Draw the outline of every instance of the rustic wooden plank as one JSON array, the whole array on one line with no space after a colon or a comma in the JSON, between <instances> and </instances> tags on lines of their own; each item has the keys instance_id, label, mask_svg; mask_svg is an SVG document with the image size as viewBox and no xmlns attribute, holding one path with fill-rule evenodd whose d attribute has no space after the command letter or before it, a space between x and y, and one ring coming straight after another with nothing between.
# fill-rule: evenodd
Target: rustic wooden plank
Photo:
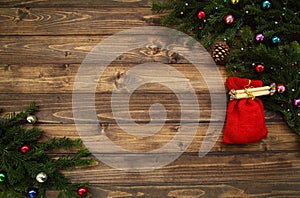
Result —
<instances>
[{"instance_id":1,"label":"rustic wooden plank","mask_svg":"<svg viewBox=\"0 0 300 198\"><path fill-rule=\"evenodd\" d=\"M0 94L1 109L2 107L7 113L20 111L24 107L31 101L35 101L40 106L41 110L38 114L41 122L48 123L73 123L72 104L72 97L71 93L67 94L15 94L9 93L11 94ZM166 110L170 113L169 122L174 122L178 123L180 119L180 106L176 97L174 94L158 93L155 94L151 92L149 93L142 92L142 93L137 92L137 94L134 94L132 99L130 102L130 109L133 118L142 123L149 122L149 117L148 112L151 105L155 103L161 103L166 106ZM111 111L111 97L110 93L96 93L95 100L96 111L101 122L113 123ZM211 110L209 96L207 92L197 92L200 112L200 122L208 122L210 119ZM282 118L275 113L270 111L265 111L266 121L282 121ZM220 111L220 115L223 116L224 108L221 102L219 107L216 103L217 111ZM91 106L85 106L86 110L93 108ZM90 95L86 95L87 98Z\"/></svg>"},{"instance_id":2,"label":"rustic wooden plank","mask_svg":"<svg viewBox=\"0 0 300 198\"><path fill-rule=\"evenodd\" d=\"M99 1L89 0L75 0L71 1L51 0L32 0L28 1L16 0L2 0L0 3L0 7L5 7L3 8L12 7L48 7L46 8L52 7L56 8L65 7L101 7L111 6L116 7L148 7L151 5L152 1L148 0L103 0Z\"/></svg>"},{"instance_id":3,"label":"rustic wooden plank","mask_svg":"<svg viewBox=\"0 0 300 198\"><path fill-rule=\"evenodd\" d=\"M107 137L117 145L125 149L133 151L142 152L150 151L155 149L159 149L174 138L178 129L180 123L166 123L161 130L154 135L147 137L137 137L128 133L129 131L123 131L117 124L106 124L102 125L104 134L93 135L92 131L88 131L91 128L86 124L86 130L92 135L84 137L89 142L103 139L102 135ZM286 150L287 151L295 151L299 150L299 143L297 140L297 135L291 132L284 122L268 122L267 127L269 131L268 137L260 142L244 145L233 145L223 144L222 139L223 135L220 131L220 136L216 138L216 142L210 152L231 153L238 153L261 152L268 151L273 152ZM79 134L73 124L43 124L39 126L45 132L45 137L59 137L80 138ZM191 153L195 153L199 152L201 146L204 142L208 128L208 123L200 123L197 132L193 138L190 134L186 134L184 139L188 138L192 140L192 142L185 152Z\"/></svg>"},{"instance_id":4,"label":"rustic wooden plank","mask_svg":"<svg viewBox=\"0 0 300 198\"><path fill-rule=\"evenodd\" d=\"M220 154L207 155L204 157L200 157L196 154L194 155L184 154L172 163L155 171L145 172L135 172L131 173L109 167L102 163L95 167L86 170L82 169L77 171L65 171L64 173L75 181L89 180L91 184L119 186L144 185L175 185L179 183L182 185L209 184L222 184L233 181L237 183L242 182L252 184L257 181L274 182L297 182L299 186L300 164L300 159L299 152L293 152L285 151L283 152L260 152L244 154L226 154L218 153ZM111 157L117 157L112 154Z\"/></svg>"},{"instance_id":5,"label":"rustic wooden plank","mask_svg":"<svg viewBox=\"0 0 300 198\"><path fill-rule=\"evenodd\" d=\"M7 113L14 111L19 111L22 106L26 106L31 101L36 101L41 108L41 110L38 115L41 122L50 123L73 123L72 100L72 94L63 94L59 95L55 94L52 95L48 94L33 94L29 95L9 94L11 95L4 94L0 94L4 97L0 100L3 107ZM133 94L129 107L133 119L141 123L149 122L149 116L148 112L151 105L155 103L160 103L164 105L168 114L167 121L170 122L178 122L181 118L181 109L176 97L174 94L160 94L147 93L143 94ZM111 94L95 94L96 101L95 102L96 112L101 122L106 122L113 123L114 121L111 108ZM199 120L201 122L207 122L210 118L211 109L210 108L209 97L206 93L201 93L201 97L199 94L199 106L201 113ZM121 113L126 112L126 108L123 108L124 103L122 99L123 95L120 95L120 103L116 102L115 106L119 108L115 111ZM187 111L192 115L196 116L197 114L192 103L190 106L186 106ZM84 111L90 110L94 107L82 104L80 105L85 108L80 109L76 108L73 110ZM222 104L220 104L220 108L214 111L218 111L221 116L225 109L222 110ZM160 110L154 110L153 113L157 114L163 112ZM90 97L92 95L84 95L83 100ZM191 103L194 101L184 100L187 103ZM74 107L79 104L80 103L74 103ZM215 121L223 118L217 117Z\"/></svg>"},{"instance_id":6,"label":"rustic wooden plank","mask_svg":"<svg viewBox=\"0 0 300 198\"><path fill-rule=\"evenodd\" d=\"M16 64L4 64L0 65L0 92L5 93L71 93L73 90L75 80L80 64L25 64L20 63ZM97 92L111 92L115 87L121 91L127 87L122 87L123 79L127 78L126 73L135 66L138 65L133 63L113 63L107 67L98 81ZM195 92L208 92L206 83L201 74L192 64L171 64L170 66L178 71L185 76L185 78L189 80ZM138 89L139 91L171 93L174 92L185 92L187 89L184 83L185 79L175 74L168 73L170 74L166 74L166 80L161 82L177 83L176 90L171 91L171 90L156 83L146 84ZM146 74L142 75L136 77L147 80L151 80L151 76L156 74L157 70L154 66L153 68L148 67ZM220 80L225 81L225 68L219 65L218 69L220 72L223 79ZM125 75L118 77L120 73ZM172 77L167 78L168 75ZM214 90L213 91L218 92L218 90Z\"/></svg>"},{"instance_id":7,"label":"rustic wooden plank","mask_svg":"<svg viewBox=\"0 0 300 198\"><path fill-rule=\"evenodd\" d=\"M81 63L88 52L105 37L75 37L45 37L41 36L37 37L4 37L0 37L1 63L10 65L8 64L20 63L24 64L33 63L39 64L40 63L54 63L58 64L75 63Z\"/></svg>"},{"instance_id":8,"label":"rustic wooden plank","mask_svg":"<svg viewBox=\"0 0 300 198\"><path fill-rule=\"evenodd\" d=\"M40 64L44 63L49 64L49 63L56 64L75 64L73 63L81 64L86 56L90 53L93 48L102 41L108 37L101 35L99 36L19 36L15 37L9 36L4 36L0 37L1 64L9 65L21 63L24 64ZM158 31L150 32L145 35L145 31L141 30L139 31L134 36L124 34L118 36L118 43L114 40L105 44L101 43L102 47L109 49L124 49L124 47L130 47L134 41L136 46L139 45L141 49L130 51L119 56L118 52L110 52L103 52L104 55L113 57L116 56L116 60L113 62L126 63L145 63L145 61L154 61L164 63L168 63L170 59L160 54L152 56L139 52L147 47L147 45L153 44L154 40L157 39L154 44L162 43L166 46L168 41L161 41L158 39L163 39L168 40L167 34L163 37L157 36ZM201 57L199 63L207 66L215 65L212 59L204 48L199 49L199 57ZM180 56L178 63L187 63L187 61ZM186 47L178 50L189 52L190 49ZM184 42L188 42L187 38L182 38ZM172 47L172 43L165 47ZM176 48L174 50L176 53Z\"/></svg>"},{"instance_id":9,"label":"rustic wooden plank","mask_svg":"<svg viewBox=\"0 0 300 198\"><path fill-rule=\"evenodd\" d=\"M122 30L140 26L151 25L157 20L157 16L152 14L151 8L133 7L115 7L85 8L60 7L52 8L27 8L0 8L0 35L51 35L49 36L58 35L108 35L116 33Z\"/></svg>"},{"instance_id":10,"label":"rustic wooden plank","mask_svg":"<svg viewBox=\"0 0 300 198\"><path fill-rule=\"evenodd\" d=\"M92 185L90 190L93 196L98 197L116 198L143 197L154 197L177 198L183 198L216 197L254 197L258 198L273 197L299 197L300 190L299 189L299 185L300 185L298 181L273 182L265 181L252 181L250 186L249 183L251 182L235 182L234 181L221 184L199 184L184 186L186 185L163 185L157 186L153 185L137 186L120 186L112 185L114 186L100 185ZM47 192L47 197L55 197L58 193L51 191Z\"/></svg>"}]
</instances>

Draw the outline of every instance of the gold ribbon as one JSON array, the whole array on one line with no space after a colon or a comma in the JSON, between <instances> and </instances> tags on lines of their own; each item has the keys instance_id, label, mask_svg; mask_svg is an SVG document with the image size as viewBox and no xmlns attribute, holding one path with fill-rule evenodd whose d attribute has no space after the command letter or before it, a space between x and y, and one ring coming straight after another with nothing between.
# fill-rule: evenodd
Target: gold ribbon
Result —
<instances>
[{"instance_id":1,"label":"gold ribbon","mask_svg":"<svg viewBox=\"0 0 300 198\"><path fill-rule=\"evenodd\" d=\"M244 86L245 90L247 87L248 89L251 83L251 80L249 78L248 85Z\"/></svg>"},{"instance_id":2,"label":"gold ribbon","mask_svg":"<svg viewBox=\"0 0 300 198\"><path fill-rule=\"evenodd\" d=\"M253 101L255 98L254 94L246 89L244 90L245 92L249 97L249 99L250 97Z\"/></svg>"}]
</instances>

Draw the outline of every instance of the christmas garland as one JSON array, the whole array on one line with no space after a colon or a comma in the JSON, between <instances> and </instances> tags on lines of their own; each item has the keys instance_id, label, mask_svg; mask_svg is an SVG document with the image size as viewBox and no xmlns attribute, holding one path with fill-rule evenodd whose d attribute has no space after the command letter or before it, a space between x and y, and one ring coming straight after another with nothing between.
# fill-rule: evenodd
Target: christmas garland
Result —
<instances>
[{"instance_id":1,"label":"christmas garland","mask_svg":"<svg viewBox=\"0 0 300 198\"><path fill-rule=\"evenodd\" d=\"M46 189L52 189L60 191L58 197L65 197L70 198L81 197L85 197L89 196L87 187L88 183L71 183L69 179L64 176L60 171L72 168L76 166L84 166L92 164L94 160L88 157L89 152L86 148L80 149L73 155L69 155L53 158L46 153L54 149L64 149L79 148L83 145L79 139L73 140L66 138L52 138L46 141L41 141L41 133L40 129L34 126L30 128L26 126L28 123L35 124L37 120L34 113L38 111L38 107L32 101L25 110L19 113L10 114L6 119L0 121L0 152L1 156L0 167L0 197L7 198L5 197L22 198L26 197L33 198L40 198L44 197Z\"/></svg>"},{"instance_id":2,"label":"christmas garland","mask_svg":"<svg viewBox=\"0 0 300 198\"><path fill-rule=\"evenodd\" d=\"M209 0L169 0L162 2L155 1L152 5L152 10L156 13L164 13L162 20L162 24L167 26L174 27L191 35L200 41L205 48L211 52L213 58L217 64L225 64L228 72L229 76L235 76L261 80L267 85L275 82L277 92L272 96L262 97L266 108L273 110L282 114L287 123L293 131L300 135L300 70L299 66L300 52L300 21L299 17L300 1L295 0Z\"/></svg>"}]
</instances>

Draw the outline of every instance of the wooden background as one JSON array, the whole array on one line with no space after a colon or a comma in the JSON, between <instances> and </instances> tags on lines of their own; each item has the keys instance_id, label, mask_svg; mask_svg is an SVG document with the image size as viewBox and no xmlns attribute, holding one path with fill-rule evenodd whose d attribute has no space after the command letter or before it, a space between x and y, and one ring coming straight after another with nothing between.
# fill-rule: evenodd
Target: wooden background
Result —
<instances>
[{"instance_id":1,"label":"wooden background","mask_svg":"<svg viewBox=\"0 0 300 198\"><path fill-rule=\"evenodd\" d=\"M42 110L38 113L39 125L47 136L78 138L72 114L72 91L76 73L83 59L92 48L105 38L122 30L149 25L159 25L159 16L151 13L151 0L101 0L97 1L87 0L62 1L58 0L33 0L29 1L13 0L0 0L0 106L8 112L19 111L31 101L35 100ZM181 157L163 168L153 171L141 173L130 173L112 168L99 161L95 166L87 168L80 168L64 173L74 181L90 181L93 197L300 197L300 157L297 136L293 134L280 117L272 112L266 112L267 126L269 130L268 138L260 142L249 145L224 145L220 137L210 153L204 157L198 157L198 151L200 146L210 118L210 103L208 99L208 91L200 76L195 75L195 68L184 60L171 65L186 75L191 81L197 92L201 109L201 117L197 134L192 143ZM105 125L105 134L117 144L129 150L142 151L149 151L159 148L170 140L178 130L180 115L180 107L174 93L164 87L157 85L142 86L132 97L130 104L132 118L139 122L144 123L149 121L148 109L152 103L159 102L165 105L168 113L168 122L158 134L148 138L137 139L124 133L114 122L110 108L110 92L119 81L117 74L125 71L140 62L155 61L168 62L168 57L148 56L144 55L137 50L124 54L111 64L100 80L96 95L97 114L101 123ZM223 67L218 66L224 80L226 76ZM48 197L53 197L57 192L47 192Z\"/></svg>"}]
</instances>

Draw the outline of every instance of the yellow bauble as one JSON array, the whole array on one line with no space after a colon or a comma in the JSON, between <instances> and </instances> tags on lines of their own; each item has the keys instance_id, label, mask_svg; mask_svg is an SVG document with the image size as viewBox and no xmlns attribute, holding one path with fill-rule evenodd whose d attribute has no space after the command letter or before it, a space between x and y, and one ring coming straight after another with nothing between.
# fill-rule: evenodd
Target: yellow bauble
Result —
<instances>
[{"instance_id":1,"label":"yellow bauble","mask_svg":"<svg viewBox=\"0 0 300 198\"><path fill-rule=\"evenodd\" d=\"M231 0L232 4L237 4L239 1L240 0Z\"/></svg>"}]
</instances>

